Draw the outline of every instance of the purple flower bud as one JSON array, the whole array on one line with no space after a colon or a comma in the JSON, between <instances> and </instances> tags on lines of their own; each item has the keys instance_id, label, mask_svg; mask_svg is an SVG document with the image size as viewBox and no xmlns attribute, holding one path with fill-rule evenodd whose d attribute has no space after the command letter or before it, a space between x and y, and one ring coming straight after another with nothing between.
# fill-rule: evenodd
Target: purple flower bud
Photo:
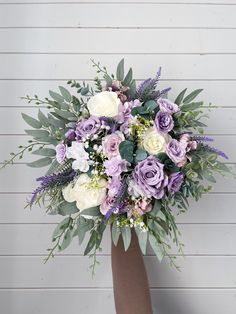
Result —
<instances>
[{"instance_id":1,"label":"purple flower bud","mask_svg":"<svg viewBox=\"0 0 236 314\"><path fill-rule=\"evenodd\" d=\"M58 162L58 163L62 164L64 161L66 157L66 145L62 143L61 143L57 145L56 148L56 159Z\"/></svg>"},{"instance_id":2,"label":"purple flower bud","mask_svg":"<svg viewBox=\"0 0 236 314\"><path fill-rule=\"evenodd\" d=\"M71 141L75 139L76 135L74 130L73 129L69 129L65 134L65 136L68 140L72 140Z\"/></svg>"}]
</instances>

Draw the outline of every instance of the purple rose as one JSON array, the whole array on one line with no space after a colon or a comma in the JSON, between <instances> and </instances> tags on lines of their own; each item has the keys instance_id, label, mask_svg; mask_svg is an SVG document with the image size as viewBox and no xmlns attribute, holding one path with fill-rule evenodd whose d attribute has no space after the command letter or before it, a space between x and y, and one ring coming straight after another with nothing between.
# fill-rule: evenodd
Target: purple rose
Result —
<instances>
[{"instance_id":1,"label":"purple rose","mask_svg":"<svg viewBox=\"0 0 236 314\"><path fill-rule=\"evenodd\" d=\"M65 137L69 140L74 140L76 136L75 131L73 129L69 129L65 134Z\"/></svg>"},{"instance_id":2,"label":"purple rose","mask_svg":"<svg viewBox=\"0 0 236 314\"><path fill-rule=\"evenodd\" d=\"M166 146L166 153L169 157L178 167L182 167L187 161L186 152L186 145L180 142L175 139L172 139Z\"/></svg>"},{"instance_id":3,"label":"purple rose","mask_svg":"<svg viewBox=\"0 0 236 314\"><path fill-rule=\"evenodd\" d=\"M168 178L166 174L164 172L164 166L157 158L152 155L149 156L149 157L142 161L137 164L134 170L133 175L134 180L141 189L143 190L147 197L153 197L157 199L161 199L164 195L165 191L164 192L164 187L166 187L168 183Z\"/></svg>"},{"instance_id":4,"label":"purple rose","mask_svg":"<svg viewBox=\"0 0 236 314\"><path fill-rule=\"evenodd\" d=\"M172 116L167 112L165 112L159 111L156 116L155 119L155 125L157 129L160 133L166 133L170 132L173 128L174 126L174 122Z\"/></svg>"},{"instance_id":5,"label":"purple rose","mask_svg":"<svg viewBox=\"0 0 236 314\"><path fill-rule=\"evenodd\" d=\"M161 98L156 102L158 102L160 109L163 112L167 112L171 114L176 112L180 110L179 109L178 105L174 103L167 99Z\"/></svg>"},{"instance_id":6,"label":"purple rose","mask_svg":"<svg viewBox=\"0 0 236 314\"><path fill-rule=\"evenodd\" d=\"M113 157L115 157L119 155L119 144L125 139L123 134L120 132L118 131L114 133L106 136L103 138L102 145L104 155L108 157L109 159Z\"/></svg>"},{"instance_id":7,"label":"purple rose","mask_svg":"<svg viewBox=\"0 0 236 314\"><path fill-rule=\"evenodd\" d=\"M100 206L100 212L104 215L106 215L111 208L115 205L116 200L117 199L109 196L108 195ZM119 209L120 208L117 208L111 212L115 213L118 213Z\"/></svg>"},{"instance_id":8,"label":"purple rose","mask_svg":"<svg viewBox=\"0 0 236 314\"><path fill-rule=\"evenodd\" d=\"M169 193L174 193L178 191L179 191L180 188L183 183L184 179L184 174L181 172L175 172L177 173L172 173L169 178L168 189Z\"/></svg>"},{"instance_id":9,"label":"purple rose","mask_svg":"<svg viewBox=\"0 0 236 314\"><path fill-rule=\"evenodd\" d=\"M120 158L122 157L118 156L105 161L104 163L105 169L105 173L109 176L113 177L114 176L118 176L123 172L127 171L127 167L129 163L125 160Z\"/></svg>"},{"instance_id":10,"label":"purple rose","mask_svg":"<svg viewBox=\"0 0 236 314\"><path fill-rule=\"evenodd\" d=\"M62 143L61 143L57 145L56 148L56 159L58 163L62 164L64 161L66 157L66 145Z\"/></svg>"},{"instance_id":11,"label":"purple rose","mask_svg":"<svg viewBox=\"0 0 236 314\"><path fill-rule=\"evenodd\" d=\"M90 118L82 120L83 121L78 122L75 133L76 133L77 139L80 140L83 138L87 138L86 137L88 134L89 136L94 134L97 133L97 132L101 125L99 118L91 116Z\"/></svg>"}]
</instances>

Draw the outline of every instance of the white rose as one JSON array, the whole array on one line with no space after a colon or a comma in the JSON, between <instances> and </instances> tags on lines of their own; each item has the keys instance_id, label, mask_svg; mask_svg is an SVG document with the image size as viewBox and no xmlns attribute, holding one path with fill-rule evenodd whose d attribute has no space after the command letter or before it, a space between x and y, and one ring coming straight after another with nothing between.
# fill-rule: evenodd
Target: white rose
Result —
<instances>
[{"instance_id":1,"label":"white rose","mask_svg":"<svg viewBox=\"0 0 236 314\"><path fill-rule=\"evenodd\" d=\"M171 137L167 134L159 134L156 129L155 127L150 127L145 133L142 140L141 146L150 154L157 154L161 152L165 152L165 148L167 143L170 141Z\"/></svg>"},{"instance_id":2,"label":"white rose","mask_svg":"<svg viewBox=\"0 0 236 314\"><path fill-rule=\"evenodd\" d=\"M89 187L90 180L91 180L89 176L86 174L81 174L78 178L74 185L70 183L69 185L64 188L62 192L63 194L64 199L69 202L73 202L76 201L76 205L81 211L88 208L99 206L103 202L106 197L107 181L103 179L98 180L98 187L94 188Z\"/></svg>"},{"instance_id":3,"label":"white rose","mask_svg":"<svg viewBox=\"0 0 236 314\"><path fill-rule=\"evenodd\" d=\"M115 92L105 91L103 91L90 98L87 104L88 109L91 115L99 117L103 116L108 117L114 117L118 115L119 111L120 100Z\"/></svg>"},{"instance_id":4,"label":"white rose","mask_svg":"<svg viewBox=\"0 0 236 314\"><path fill-rule=\"evenodd\" d=\"M79 170L82 172L87 172L89 169L89 162L88 164L89 154L85 151L84 146L84 144L83 143L79 143L74 141L70 147L67 147L66 152L66 157L69 159L75 159L72 164L72 168L75 170Z\"/></svg>"}]
</instances>

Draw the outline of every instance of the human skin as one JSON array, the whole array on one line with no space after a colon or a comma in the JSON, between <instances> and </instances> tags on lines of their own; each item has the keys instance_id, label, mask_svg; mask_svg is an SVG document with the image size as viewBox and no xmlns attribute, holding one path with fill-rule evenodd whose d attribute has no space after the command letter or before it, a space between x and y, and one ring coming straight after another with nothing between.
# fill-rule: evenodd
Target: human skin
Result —
<instances>
[{"instance_id":1,"label":"human skin","mask_svg":"<svg viewBox=\"0 0 236 314\"><path fill-rule=\"evenodd\" d=\"M120 237L116 247L112 241L111 247L111 257L113 281L113 290L115 302L116 314L153 314L151 303L151 300L148 280L144 263L143 256L140 250L137 236L133 227L131 233L132 234L130 247L125 253L122 237Z\"/></svg>"}]
</instances>

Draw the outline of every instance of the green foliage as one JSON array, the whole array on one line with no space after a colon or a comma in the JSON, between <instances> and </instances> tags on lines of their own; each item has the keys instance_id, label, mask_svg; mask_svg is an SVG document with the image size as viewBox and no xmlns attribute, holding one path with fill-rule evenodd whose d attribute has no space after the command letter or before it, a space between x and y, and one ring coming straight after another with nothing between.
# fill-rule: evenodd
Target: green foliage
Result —
<instances>
[{"instance_id":1,"label":"green foliage","mask_svg":"<svg viewBox=\"0 0 236 314\"><path fill-rule=\"evenodd\" d=\"M43 167L47 166L51 164L52 160L50 157L45 157L40 159L39 159L33 162L27 163L27 166L35 168Z\"/></svg>"},{"instance_id":2,"label":"green foliage","mask_svg":"<svg viewBox=\"0 0 236 314\"><path fill-rule=\"evenodd\" d=\"M116 73L116 77L118 81L122 81L124 78L124 59L122 59L119 63L117 67Z\"/></svg>"},{"instance_id":3,"label":"green foliage","mask_svg":"<svg viewBox=\"0 0 236 314\"><path fill-rule=\"evenodd\" d=\"M138 225L136 228L135 226L135 230L138 237L138 240L140 248L143 254L146 254L147 243L148 239L148 232L146 230L142 230Z\"/></svg>"},{"instance_id":4,"label":"green foliage","mask_svg":"<svg viewBox=\"0 0 236 314\"><path fill-rule=\"evenodd\" d=\"M131 141L125 140L127 141L122 141L119 146L119 151L122 159L124 159L131 163L133 162L134 156L134 143Z\"/></svg>"},{"instance_id":5,"label":"green foliage","mask_svg":"<svg viewBox=\"0 0 236 314\"><path fill-rule=\"evenodd\" d=\"M151 247L153 250L159 261L161 262L164 256L164 253L161 247L160 243L159 243L154 235L150 233L149 236L149 242L151 246Z\"/></svg>"},{"instance_id":6,"label":"green foliage","mask_svg":"<svg viewBox=\"0 0 236 314\"><path fill-rule=\"evenodd\" d=\"M22 116L25 122L32 127L38 129L40 129L42 126L41 122L35 119L24 113L21 113Z\"/></svg>"},{"instance_id":7,"label":"green foliage","mask_svg":"<svg viewBox=\"0 0 236 314\"><path fill-rule=\"evenodd\" d=\"M131 230L129 226L123 226L121 227L121 231L124 247L124 249L126 252L129 247L131 242Z\"/></svg>"},{"instance_id":8,"label":"green foliage","mask_svg":"<svg viewBox=\"0 0 236 314\"><path fill-rule=\"evenodd\" d=\"M136 150L135 153L135 162L137 163L147 158L148 155L147 152L143 149L140 148Z\"/></svg>"},{"instance_id":9,"label":"green foliage","mask_svg":"<svg viewBox=\"0 0 236 314\"><path fill-rule=\"evenodd\" d=\"M76 205L76 202L69 203L69 202L64 201L58 205L57 210L58 214L65 216L68 215L73 214L79 211Z\"/></svg>"},{"instance_id":10,"label":"green foliage","mask_svg":"<svg viewBox=\"0 0 236 314\"><path fill-rule=\"evenodd\" d=\"M112 223L112 239L115 246L117 245L121 232L121 230L119 226L117 225L116 221Z\"/></svg>"}]
</instances>

